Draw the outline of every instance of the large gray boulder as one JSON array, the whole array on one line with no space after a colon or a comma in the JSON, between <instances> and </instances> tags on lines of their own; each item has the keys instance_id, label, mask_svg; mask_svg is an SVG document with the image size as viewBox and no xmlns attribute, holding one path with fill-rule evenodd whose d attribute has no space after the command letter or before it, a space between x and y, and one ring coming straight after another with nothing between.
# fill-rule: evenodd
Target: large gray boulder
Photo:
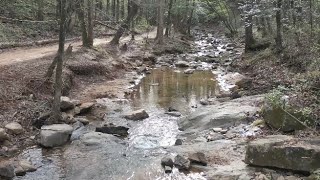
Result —
<instances>
[{"instance_id":1,"label":"large gray boulder","mask_svg":"<svg viewBox=\"0 0 320 180\"><path fill-rule=\"evenodd\" d=\"M177 169L182 170L188 170L190 167L190 161L189 159L184 157L185 156L177 155L174 159L174 165Z\"/></svg>"},{"instance_id":2,"label":"large gray boulder","mask_svg":"<svg viewBox=\"0 0 320 180\"><path fill-rule=\"evenodd\" d=\"M272 135L274 136L269 136L262 139L258 139L253 141L249 143L246 150L245 163L251 165L267 167L272 167L291 170L294 171L308 172L312 172L320 168L320 139L304 139L297 139L289 136L281 135Z\"/></svg>"},{"instance_id":3,"label":"large gray boulder","mask_svg":"<svg viewBox=\"0 0 320 180\"><path fill-rule=\"evenodd\" d=\"M69 125L65 124L52 124L54 125L50 125L41 127L40 138L40 144L45 147L54 147L64 145L69 140L73 130L73 127Z\"/></svg>"},{"instance_id":4,"label":"large gray boulder","mask_svg":"<svg viewBox=\"0 0 320 180\"><path fill-rule=\"evenodd\" d=\"M142 120L148 118L149 116L145 110L143 109L139 109L141 110L137 110L129 113L124 116L126 119L133 120Z\"/></svg>"}]
</instances>

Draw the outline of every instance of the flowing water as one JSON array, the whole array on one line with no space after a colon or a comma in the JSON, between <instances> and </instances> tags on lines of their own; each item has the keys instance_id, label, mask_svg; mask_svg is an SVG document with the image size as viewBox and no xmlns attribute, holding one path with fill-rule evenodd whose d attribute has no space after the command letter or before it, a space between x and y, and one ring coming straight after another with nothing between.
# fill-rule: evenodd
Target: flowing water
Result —
<instances>
[{"instance_id":1,"label":"flowing water","mask_svg":"<svg viewBox=\"0 0 320 180\"><path fill-rule=\"evenodd\" d=\"M165 114L170 107L175 109L185 116L196 109L201 99L207 99L212 97L223 88L223 82L216 80L220 75L214 75L211 69L214 64L194 61L189 63L197 69L193 74L185 74L182 69L171 67L161 67L152 69L150 74L146 75L137 86L133 87L134 93L127 100L121 101L116 101L108 99L99 99L98 102L106 105L115 111L107 113L106 120L110 123L117 125L124 125L130 127L128 138L124 140L129 144L126 150L129 167L130 163L134 164L143 158L148 159L148 156L160 158L162 154L166 153L165 147L174 145L179 131L177 121L180 117L176 117ZM25 176L14 179L70 179L64 177L69 176L65 170L65 157L62 149L53 150L48 152L40 148L33 147L26 150L21 154L21 158L28 159L39 168L36 172L29 173ZM119 177L120 172L115 169L113 178L118 176L118 179L140 179L143 175L143 179L156 179L160 180L173 179L181 180L190 179L205 179L198 173L192 173L188 175L178 172L175 168L171 175L164 175L163 170L159 168L159 164L147 164L148 160L145 167L150 167L141 175L137 171L133 164L131 168L127 167L125 175ZM222 53L226 53L220 40L215 39L211 34L208 37L203 39L200 35L195 43L196 53L177 55L173 57L184 59L207 56L215 57ZM148 113L150 117L142 121L134 122L128 122L122 118L122 114L136 109L145 109ZM216 44L217 48L211 48Z\"/></svg>"}]
</instances>

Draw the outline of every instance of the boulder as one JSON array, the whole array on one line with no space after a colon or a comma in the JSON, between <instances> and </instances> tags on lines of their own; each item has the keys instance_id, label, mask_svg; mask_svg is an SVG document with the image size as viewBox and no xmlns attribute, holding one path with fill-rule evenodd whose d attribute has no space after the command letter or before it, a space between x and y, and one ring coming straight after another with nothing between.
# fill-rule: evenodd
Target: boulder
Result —
<instances>
[{"instance_id":1,"label":"boulder","mask_svg":"<svg viewBox=\"0 0 320 180\"><path fill-rule=\"evenodd\" d=\"M166 112L165 114L176 117L180 117L182 114L180 112L176 111L171 111L173 112Z\"/></svg>"},{"instance_id":2,"label":"boulder","mask_svg":"<svg viewBox=\"0 0 320 180\"><path fill-rule=\"evenodd\" d=\"M22 176L26 174L28 172L33 172L37 170L37 168L30 163L30 162L26 160L22 160L22 162L21 160L15 169L15 172L17 176Z\"/></svg>"},{"instance_id":3,"label":"boulder","mask_svg":"<svg viewBox=\"0 0 320 180\"><path fill-rule=\"evenodd\" d=\"M188 74L193 74L195 70L193 69L187 69L183 71L185 72L183 73Z\"/></svg>"},{"instance_id":4,"label":"boulder","mask_svg":"<svg viewBox=\"0 0 320 180\"><path fill-rule=\"evenodd\" d=\"M6 132L4 128L0 128L0 142L4 141L8 139L8 134Z\"/></svg>"},{"instance_id":5,"label":"boulder","mask_svg":"<svg viewBox=\"0 0 320 180\"><path fill-rule=\"evenodd\" d=\"M143 109L139 109L141 110L137 110L127 114L128 115L123 116L127 119L132 120L142 120L148 118L149 116L145 110Z\"/></svg>"},{"instance_id":6,"label":"boulder","mask_svg":"<svg viewBox=\"0 0 320 180\"><path fill-rule=\"evenodd\" d=\"M189 154L189 156L188 157L191 163L197 164L205 166L207 166L207 159L204 153L200 152L196 152L196 153Z\"/></svg>"},{"instance_id":7,"label":"boulder","mask_svg":"<svg viewBox=\"0 0 320 180\"><path fill-rule=\"evenodd\" d=\"M190 65L188 62L180 60L181 61L176 62L175 65L177 67L181 67L181 68L185 67L189 67Z\"/></svg>"},{"instance_id":8,"label":"boulder","mask_svg":"<svg viewBox=\"0 0 320 180\"><path fill-rule=\"evenodd\" d=\"M98 127L96 128L96 132L100 132L108 134L117 135L123 137L124 137L128 136L128 132L129 128L122 126L104 126L102 127Z\"/></svg>"},{"instance_id":9,"label":"boulder","mask_svg":"<svg viewBox=\"0 0 320 180\"><path fill-rule=\"evenodd\" d=\"M90 102L85 103L81 104L79 108L80 108L80 114L84 114L89 112L92 108L94 105L94 103Z\"/></svg>"},{"instance_id":10,"label":"boulder","mask_svg":"<svg viewBox=\"0 0 320 180\"><path fill-rule=\"evenodd\" d=\"M320 168L320 139L297 139L289 136L281 135L275 135L271 136L268 136L262 139L258 139L250 142L247 147L246 152L245 159L245 163L251 165L267 167L271 167L285 169L294 171L305 172L309 173L314 171Z\"/></svg>"},{"instance_id":11,"label":"boulder","mask_svg":"<svg viewBox=\"0 0 320 180\"><path fill-rule=\"evenodd\" d=\"M71 99L69 97L63 96L62 95L60 102L61 103L60 106L62 107L60 107L62 111L64 111L69 110L74 108L75 106Z\"/></svg>"},{"instance_id":12,"label":"boulder","mask_svg":"<svg viewBox=\"0 0 320 180\"><path fill-rule=\"evenodd\" d=\"M190 163L189 159L186 158L180 155L177 155L174 159L174 165L177 169L182 170L188 170L190 167Z\"/></svg>"},{"instance_id":13,"label":"boulder","mask_svg":"<svg viewBox=\"0 0 320 180\"><path fill-rule=\"evenodd\" d=\"M69 125L65 124L52 124L54 125L50 125L41 127L40 138L40 144L45 147L54 147L64 145L69 140L73 130L73 127Z\"/></svg>"},{"instance_id":14,"label":"boulder","mask_svg":"<svg viewBox=\"0 0 320 180\"><path fill-rule=\"evenodd\" d=\"M169 157L165 157L161 159L161 166L163 167L168 166L172 168L174 164L172 159Z\"/></svg>"},{"instance_id":15,"label":"boulder","mask_svg":"<svg viewBox=\"0 0 320 180\"><path fill-rule=\"evenodd\" d=\"M23 128L20 124L16 122L14 122L7 124L5 127L8 131L12 133L17 135L23 133Z\"/></svg>"},{"instance_id":16,"label":"boulder","mask_svg":"<svg viewBox=\"0 0 320 180\"><path fill-rule=\"evenodd\" d=\"M1 161L0 164L0 179L5 178L11 179L12 178L15 176L14 167L11 161Z\"/></svg>"}]
</instances>

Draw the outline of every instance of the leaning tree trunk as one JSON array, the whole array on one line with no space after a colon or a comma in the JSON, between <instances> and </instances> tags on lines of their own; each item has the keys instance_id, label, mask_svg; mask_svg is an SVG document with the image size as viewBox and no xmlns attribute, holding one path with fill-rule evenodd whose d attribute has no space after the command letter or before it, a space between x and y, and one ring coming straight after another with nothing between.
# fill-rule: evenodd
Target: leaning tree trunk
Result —
<instances>
[{"instance_id":1,"label":"leaning tree trunk","mask_svg":"<svg viewBox=\"0 0 320 180\"><path fill-rule=\"evenodd\" d=\"M128 13L127 17L121 25L117 31L115 35L110 43L110 45L119 45L119 41L121 37L125 31L127 29L128 29L130 24L133 20L136 15L137 15L139 6L135 0L129 0L128 3L129 3L128 8Z\"/></svg>"},{"instance_id":2,"label":"leaning tree trunk","mask_svg":"<svg viewBox=\"0 0 320 180\"><path fill-rule=\"evenodd\" d=\"M276 48L278 53L280 53L282 51L283 47L282 40L283 42L282 37L282 27L281 14L282 0L277 0L277 4L276 17L276 25L277 29L275 41L276 41Z\"/></svg>"},{"instance_id":3,"label":"leaning tree trunk","mask_svg":"<svg viewBox=\"0 0 320 180\"><path fill-rule=\"evenodd\" d=\"M60 0L60 22L59 41L59 46L57 55L56 59L57 63L56 73L55 80L54 95L54 99L52 109L52 117L54 122L59 121L61 117L60 105L60 101L62 93L62 85L63 83L62 78L63 58L64 54L65 36L65 31L66 11L66 0Z\"/></svg>"}]
</instances>

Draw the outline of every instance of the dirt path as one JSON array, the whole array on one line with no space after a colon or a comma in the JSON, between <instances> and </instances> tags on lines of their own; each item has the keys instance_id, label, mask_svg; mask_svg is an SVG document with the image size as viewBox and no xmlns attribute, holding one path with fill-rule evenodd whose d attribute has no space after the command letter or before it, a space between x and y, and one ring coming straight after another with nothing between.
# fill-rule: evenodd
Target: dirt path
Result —
<instances>
[{"instance_id":1,"label":"dirt path","mask_svg":"<svg viewBox=\"0 0 320 180\"><path fill-rule=\"evenodd\" d=\"M0 54L0 66L3 65L10 65L19 62L31 60L45 57L54 55L57 51L58 47L58 43L50 45L41 47L24 48L20 48L8 51ZM141 40L146 37L153 38L157 35L155 30L152 31L147 33L144 33L135 37L136 40ZM107 38L98 38L94 39L94 46L105 44L111 41L113 37L109 37ZM73 52L77 51L81 48L82 42L80 41L76 41L74 42L66 43L68 44L72 43L73 47ZM130 40L132 36L126 36L121 39L121 42L125 42Z\"/></svg>"}]
</instances>

